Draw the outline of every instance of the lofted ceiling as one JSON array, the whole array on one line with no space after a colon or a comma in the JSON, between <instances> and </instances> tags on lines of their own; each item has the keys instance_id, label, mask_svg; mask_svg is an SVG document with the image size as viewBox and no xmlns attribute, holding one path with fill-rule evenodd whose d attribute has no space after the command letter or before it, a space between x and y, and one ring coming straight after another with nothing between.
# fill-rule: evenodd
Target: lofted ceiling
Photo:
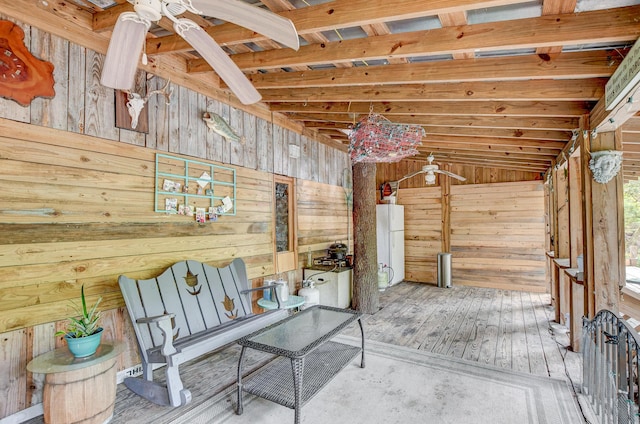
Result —
<instances>
[{"instance_id":1,"label":"lofted ceiling","mask_svg":"<svg viewBox=\"0 0 640 424\"><path fill-rule=\"evenodd\" d=\"M418 158L433 153L439 161L544 173L577 131L586 128L585 119L603 96L605 84L640 35L640 0L333 0L245 0L257 7L267 8L293 20L301 39L301 48L294 52L249 30L211 18L186 13L220 43L263 96L261 108L286 116L338 143L347 145L349 128L361 118L377 112L393 122L419 124L426 129ZM117 15L134 7L125 0L13 0L10 5L0 5L0 12L38 27L64 34L67 39L104 52ZM165 71L186 73L189 79L226 89L208 65L175 33L165 17L149 32L145 49L152 62L163 64ZM632 117L623 127L626 178L637 178L640 167L640 122ZM46 21L47 14L63 26Z\"/></svg>"}]
</instances>

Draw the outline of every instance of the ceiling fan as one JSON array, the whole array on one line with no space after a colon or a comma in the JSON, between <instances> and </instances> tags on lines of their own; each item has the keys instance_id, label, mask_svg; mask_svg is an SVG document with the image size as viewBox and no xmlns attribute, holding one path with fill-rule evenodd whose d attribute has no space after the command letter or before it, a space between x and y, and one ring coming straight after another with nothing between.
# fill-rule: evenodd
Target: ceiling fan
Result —
<instances>
[{"instance_id":1,"label":"ceiling fan","mask_svg":"<svg viewBox=\"0 0 640 424\"><path fill-rule=\"evenodd\" d=\"M425 181L427 185L435 184L436 180L436 173L442 174L456 179L462 181L466 181L466 178L448 171L439 169L439 166L432 161L434 161L434 157L431 153L427 158L428 165L423 166L421 170L405 176L397 181L393 181L389 183L392 191L392 195L395 195L399 187L399 183L405 180L413 177L420 174L425 173Z\"/></svg>"},{"instance_id":2,"label":"ceiling fan","mask_svg":"<svg viewBox=\"0 0 640 424\"><path fill-rule=\"evenodd\" d=\"M164 16L173 22L174 31L188 42L217 73L243 104L250 104L259 101L262 97L242 72L210 35L191 19L175 17L187 11L197 14L213 17L239 25L261 34L295 50L299 49L299 39L295 27L291 21L269 11L251 5L240 0L128 0L134 7L135 12L125 12L119 15L110 41L101 76L101 84L114 89L129 90L133 88L137 64L143 49L146 34L152 22L157 22Z\"/></svg>"}]
</instances>

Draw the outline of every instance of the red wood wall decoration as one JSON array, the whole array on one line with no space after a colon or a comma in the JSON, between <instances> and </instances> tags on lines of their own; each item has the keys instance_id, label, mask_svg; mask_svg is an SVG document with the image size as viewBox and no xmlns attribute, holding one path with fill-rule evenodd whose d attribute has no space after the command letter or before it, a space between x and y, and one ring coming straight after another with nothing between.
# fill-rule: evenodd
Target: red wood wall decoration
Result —
<instances>
[{"instance_id":1,"label":"red wood wall decoration","mask_svg":"<svg viewBox=\"0 0 640 424\"><path fill-rule=\"evenodd\" d=\"M24 43L24 31L17 25L9 21L0 21L0 96L13 100L24 106L28 106L36 96L51 98L55 95L53 73L54 67L52 63L41 60L35 57L29 52Z\"/></svg>"}]
</instances>

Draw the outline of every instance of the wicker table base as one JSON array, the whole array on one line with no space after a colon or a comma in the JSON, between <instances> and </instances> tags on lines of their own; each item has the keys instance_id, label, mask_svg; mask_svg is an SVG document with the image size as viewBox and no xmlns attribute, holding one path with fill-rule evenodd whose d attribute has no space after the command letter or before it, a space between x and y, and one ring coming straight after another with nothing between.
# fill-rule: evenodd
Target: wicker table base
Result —
<instances>
[{"instance_id":1,"label":"wicker table base","mask_svg":"<svg viewBox=\"0 0 640 424\"><path fill-rule=\"evenodd\" d=\"M238 366L238 400L237 415L243 414L243 392L247 392L295 410L295 423L299 424L301 408L359 354L361 354L361 367L364 368L364 334L360 314L353 311L323 306L315 306L280 322L239 340L242 348ZM243 382L242 369L245 351L247 347L275 354L281 357L249 376ZM359 322L362 338L362 347L357 347L335 342L329 340L355 320ZM304 331L303 341L299 342L290 336L295 328ZM332 322L320 324L324 316ZM308 323L315 323L311 328Z\"/></svg>"}]
</instances>

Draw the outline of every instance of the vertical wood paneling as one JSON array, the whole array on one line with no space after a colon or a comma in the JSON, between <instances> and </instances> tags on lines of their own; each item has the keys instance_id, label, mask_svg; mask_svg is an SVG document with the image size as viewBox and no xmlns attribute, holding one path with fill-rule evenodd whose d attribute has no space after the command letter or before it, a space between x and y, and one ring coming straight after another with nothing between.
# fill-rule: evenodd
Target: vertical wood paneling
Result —
<instances>
[{"instance_id":1,"label":"vertical wood paneling","mask_svg":"<svg viewBox=\"0 0 640 424\"><path fill-rule=\"evenodd\" d=\"M245 144L238 142L230 142L230 164L244 166L244 154L246 141L246 137L244 127L244 120L243 118L244 112L231 106L229 109L229 118L227 122L234 131L239 135L245 137Z\"/></svg>"},{"instance_id":2,"label":"vertical wood paneling","mask_svg":"<svg viewBox=\"0 0 640 424\"><path fill-rule=\"evenodd\" d=\"M36 57L54 64L54 68L53 72L55 93L61 95L55 95L52 99L47 99L40 97L36 97L31 104L31 123L52 128L63 129L67 129L68 73L68 60L69 42L58 37L53 36L47 33L32 27L31 34L31 51Z\"/></svg>"},{"instance_id":3,"label":"vertical wood paneling","mask_svg":"<svg viewBox=\"0 0 640 424\"><path fill-rule=\"evenodd\" d=\"M86 49L70 42L69 46L68 67L68 75L64 76L67 81L68 96L67 119L66 130L78 133L84 133L85 129L85 79L79 76L85 75L86 59Z\"/></svg>"},{"instance_id":4,"label":"vertical wood paneling","mask_svg":"<svg viewBox=\"0 0 640 424\"><path fill-rule=\"evenodd\" d=\"M4 376L0 380L0 410L0 416L5 417L26 408L26 367L27 363L26 356L26 331L22 329L0 334L0 375Z\"/></svg>"},{"instance_id":5,"label":"vertical wood paneling","mask_svg":"<svg viewBox=\"0 0 640 424\"><path fill-rule=\"evenodd\" d=\"M222 163L227 163L227 164L231 163L231 155L232 143L228 140L222 136L222 144L221 148L222 152ZM231 106L228 105L221 102L220 107L220 111L219 116L223 119L228 123L232 122L231 121ZM238 129L233 128L237 131ZM240 135L242 133L237 133Z\"/></svg>"},{"instance_id":6,"label":"vertical wood paneling","mask_svg":"<svg viewBox=\"0 0 640 424\"><path fill-rule=\"evenodd\" d=\"M257 141L256 145L257 163L257 169L263 171L271 173L274 168L273 141L273 127L272 123L263 119L257 119Z\"/></svg>"},{"instance_id":7,"label":"vertical wood paneling","mask_svg":"<svg viewBox=\"0 0 640 424\"><path fill-rule=\"evenodd\" d=\"M31 106L22 106L12 100L0 97L0 116L16 121L26 123L30 122L31 114L30 112ZM31 28L28 26L6 16L0 15L3 20L8 20L19 26L24 32L24 42L25 46L30 46L31 40Z\"/></svg>"},{"instance_id":8,"label":"vertical wood paneling","mask_svg":"<svg viewBox=\"0 0 640 424\"><path fill-rule=\"evenodd\" d=\"M112 140L119 140L119 131L115 126L114 90L103 87L100 83L100 74L102 67L104 56L87 49L86 54L85 87L85 134L107 139Z\"/></svg>"},{"instance_id":9,"label":"vertical wood paneling","mask_svg":"<svg viewBox=\"0 0 640 424\"><path fill-rule=\"evenodd\" d=\"M207 127L206 134L205 132L207 149L206 158L214 161L223 162L223 145L224 141L222 136ZM206 106L206 111L212 114L216 114L220 115L221 103L212 99L207 99Z\"/></svg>"},{"instance_id":10,"label":"vertical wood paneling","mask_svg":"<svg viewBox=\"0 0 640 424\"><path fill-rule=\"evenodd\" d=\"M300 157L292 157L290 154L291 149L290 146L296 146L300 149L300 134L294 132L290 130L287 130L287 139L284 146L283 156L288 157L288 171L287 175L294 178L299 178L300 170L300 164L301 160Z\"/></svg>"},{"instance_id":11,"label":"vertical wood paneling","mask_svg":"<svg viewBox=\"0 0 640 424\"><path fill-rule=\"evenodd\" d=\"M243 131L245 139L243 158L243 166L252 169L257 169L257 118L253 115L243 112L242 111L243 119Z\"/></svg>"}]
</instances>

